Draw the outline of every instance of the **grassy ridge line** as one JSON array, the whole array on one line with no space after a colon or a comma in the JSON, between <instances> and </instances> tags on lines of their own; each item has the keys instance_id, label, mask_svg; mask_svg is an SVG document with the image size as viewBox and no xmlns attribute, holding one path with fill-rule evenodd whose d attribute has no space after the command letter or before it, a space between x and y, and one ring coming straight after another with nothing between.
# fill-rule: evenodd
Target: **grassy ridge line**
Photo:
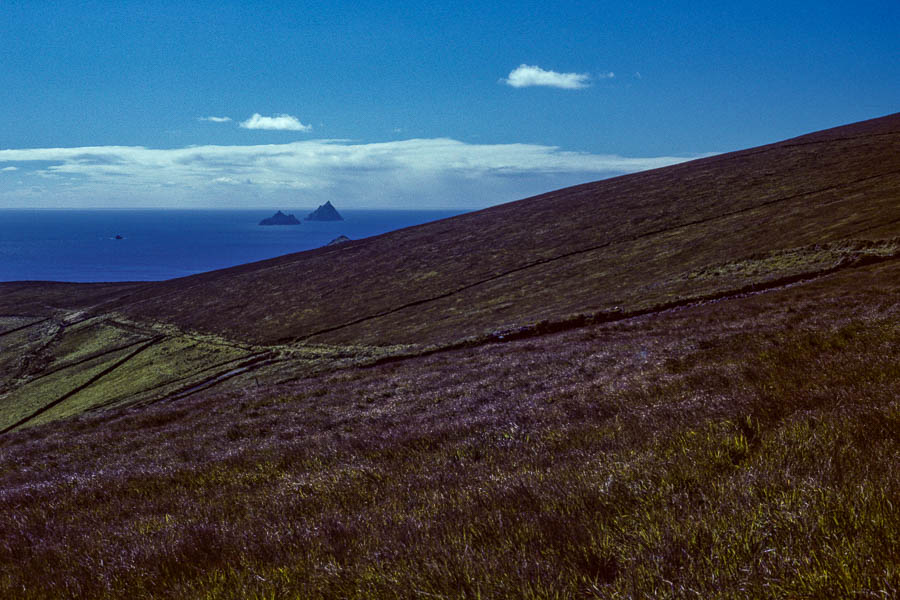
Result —
<instances>
[{"instance_id":1,"label":"grassy ridge line","mask_svg":"<svg viewBox=\"0 0 900 600\"><path fill-rule=\"evenodd\" d=\"M163 339L162 337L157 337L149 341L122 359L96 375L83 384L71 390L67 393L13 424L0 431L0 435L4 434L28 422L54 407L100 380L102 378Z\"/></svg>"},{"instance_id":2,"label":"grassy ridge line","mask_svg":"<svg viewBox=\"0 0 900 600\"><path fill-rule=\"evenodd\" d=\"M0 597L7 598L349 598L798 598L900 597L900 360L900 240L847 240L849 233L876 223L885 238L898 232L883 225L896 216L898 177L756 212L617 249L593 266L583 257L551 264L453 298L481 311L441 340L422 335L406 348L363 346L251 347L231 365L267 350L285 361L211 385L181 400L41 424L55 414L83 409L85 397L139 404L217 372L227 375L223 351L181 333L207 321L147 324L162 341L78 395L0 439ZM447 264L475 256L496 272L602 241L641 234L623 212L615 231L565 222L556 229L569 245L535 240L536 255L520 241L481 253L484 244L456 240L463 253L439 256ZM250 297L269 325L250 310L235 317L245 329L299 336L264 285L232 280L238 304ZM507 321L486 298L496 289L565 281L562 293L588 289L581 304L548 293ZM782 170L807 173L806 185L824 185L872 172L846 167L841 156L816 146ZM769 188L749 187L738 203L711 202L718 211L793 193L797 184L755 167L748 180L774 180ZM34 394L12 421L127 356L126 348L72 379ZM309 331L389 308L398 298L386 292L326 321L307 320ZM891 154L847 153L846 162L896 169L899 146ZM483 269L418 290L425 297L492 274ZM607 298L591 297L590 277L616 261ZM301 269L279 291L302 304L325 298L302 293ZM644 231L712 214L674 210L670 216L643 224ZM205 309L201 295L183 300L210 322L228 322L228 312ZM303 370L303 353L317 372L282 388L270 383ZM428 323L437 310L428 304L410 317ZM650 257L658 263L636 277L626 273ZM509 219L528 239L533 220ZM390 332L395 316L366 325ZM36 328L41 345L57 325ZM331 299L345 297L356 286L337 289ZM5 339L14 353L18 343L21 333Z\"/></svg>"},{"instance_id":3,"label":"grassy ridge line","mask_svg":"<svg viewBox=\"0 0 900 600\"><path fill-rule=\"evenodd\" d=\"M751 295L776 291L793 285L807 283L843 270L888 262L900 258L900 248L888 255L880 256L865 255L843 260L830 268L790 275L765 282L757 282L735 289L671 301L643 309L628 311L601 311L594 313L576 315L558 320L546 320L508 330L498 331L417 352L381 357L359 366L371 367L423 356L495 343L502 343L541 336L587 326L614 323L715 302L742 298ZM297 379L287 379L278 383L286 383Z\"/></svg>"},{"instance_id":4,"label":"grassy ridge line","mask_svg":"<svg viewBox=\"0 0 900 600\"><path fill-rule=\"evenodd\" d=\"M504 271L440 294L406 303L381 312L359 318L337 325L321 329L304 336L279 340L279 343L295 343L308 341L314 337L336 331L411 308L444 299L485 284L529 269L573 257L663 234L671 233L686 228L709 223L754 211L762 208L812 195L820 194L888 176L900 174L900 169L814 190L810 190L784 197L766 201L759 204L720 214L646 232L622 239L608 241L557 255L552 257L535 260L529 263Z\"/></svg>"},{"instance_id":5,"label":"grassy ridge line","mask_svg":"<svg viewBox=\"0 0 900 600\"><path fill-rule=\"evenodd\" d=\"M260 346L238 340L234 340L210 333L187 330L171 323L149 322L136 322L119 313L113 312L104 316L102 322L116 328L147 336L162 336L168 338L183 338L201 344L223 347L250 353L259 350Z\"/></svg>"}]
</instances>

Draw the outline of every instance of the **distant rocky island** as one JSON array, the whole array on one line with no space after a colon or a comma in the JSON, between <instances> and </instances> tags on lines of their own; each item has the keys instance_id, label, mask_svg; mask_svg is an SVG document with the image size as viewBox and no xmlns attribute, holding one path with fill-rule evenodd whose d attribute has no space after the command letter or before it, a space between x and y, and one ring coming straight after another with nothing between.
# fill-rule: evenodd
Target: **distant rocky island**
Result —
<instances>
[{"instance_id":1,"label":"distant rocky island","mask_svg":"<svg viewBox=\"0 0 900 600\"><path fill-rule=\"evenodd\" d=\"M327 246L331 246L346 243L352 241L350 238L344 235L340 235L340 236L334 239L327 244Z\"/></svg>"},{"instance_id":2,"label":"distant rocky island","mask_svg":"<svg viewBox=\"0 0 900 600\"><path fill-rule=\"evenodd\" d=\"M309 221L343 221L342 217L334 207L329 200L325 204L321 205L314 211L307 216L304 220Z\"/></svg>"},{"instance_id":3,"label":"distant rocky island","mask_svg":"<svg viewBox=\"0 0 900 600\"><path fill-rule=\"evenodd\" d=\"M279 210L271 217L260 220L259 225L267 226L276 225L301 225L300 221L292 214L285 214Z\"/></svg>"}]
</instances>

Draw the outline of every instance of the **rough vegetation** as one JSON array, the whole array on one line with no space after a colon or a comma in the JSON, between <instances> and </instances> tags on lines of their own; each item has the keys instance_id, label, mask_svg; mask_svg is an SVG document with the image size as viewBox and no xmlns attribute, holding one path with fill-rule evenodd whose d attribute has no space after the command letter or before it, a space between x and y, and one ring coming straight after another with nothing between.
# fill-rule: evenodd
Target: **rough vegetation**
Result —
<instances>
[{"instance_id":1,"label":"rough vegetation","mask_svg":"<svg viewBox=\"0 0 900 600\"><path fill-rule=\"evenodd\" d=\"M687 165L590 185L411 230L216 273L156 284L74 285L27 282L0 286L0 502L0 596L7 598L501 598L850 598L894 598L900 591L900 216L896 116ZM296 289L302 303L280 286L282 271L375 255L390 247L413 262L379 288L359 264L359 298L343 274L326 269ZM346 305L328 314L316 289L333 276ZM442 296L426 302L392 293L415 271L422 284L410 293ZM577 230L572 224L600 206L610 221ZM221 309L214 324L188 305L196 300ZM334 329L361 306L381 315ZM485 222L501 233L493 245L480 244ZM669 206L664 190L676 199L695 198L693 205ZM389 256L382 274L403 263Z\"/></svg>"},{"instance_id":2,"label":"rough vegetation","mask_svg":"<svg viewBox=\"0 0 900 600\"><path fill-rule=\"evenodd\" d=\"M854 126L758 148L579 186L374 238L141 288L107 305L137 318L151 318L261 343L308 341L324 343L443 343L507 325L641 303L648 306L678 298L686 290L668 286L678 275L763 253L851 239L874 240L897 235L900 221L900 115ZM265 302L248 302L246 289L254 289Z\"/></svg>"},{"instance_id":3,"label":"rough vegetation","mask_svg":"<svg viewBox=\"0 0 900 600\"><path fill-rule=\"evenodd\" d=\"M196 396L131 412L108 412L7 434L0 442L1 585L6 597L46 597L60 593L86 597L519 597L893 597L900 593L900 403L900 328L895 299L900 283L900 267L878 265L809 286L513 342L452 351L369 368L342 369L274 388Z\"/></svg>"}]
</instances>

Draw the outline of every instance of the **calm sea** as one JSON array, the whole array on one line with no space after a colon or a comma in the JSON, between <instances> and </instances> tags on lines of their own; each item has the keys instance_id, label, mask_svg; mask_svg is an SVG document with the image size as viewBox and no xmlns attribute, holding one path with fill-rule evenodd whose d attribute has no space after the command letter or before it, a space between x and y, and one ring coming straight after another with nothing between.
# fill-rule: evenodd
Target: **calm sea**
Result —
<instances>
[{"instance_id":1,"label":"calm sea","mask_svg":"<svg viewBox=\"0 0 900 600\"><path fill-rule=\"evenodd\" d=\"M274 211L245 210L21 210L0 210L0 281L39 280L82 282L163 280L236 265L323 246L340 235L358 239L459 214L464 211L410 211L342 210L343 222L304 222L298 226L258 226L259 220L272 215ZM283 210L302 219L311 209Z\"/></svg>"}]
</instances>

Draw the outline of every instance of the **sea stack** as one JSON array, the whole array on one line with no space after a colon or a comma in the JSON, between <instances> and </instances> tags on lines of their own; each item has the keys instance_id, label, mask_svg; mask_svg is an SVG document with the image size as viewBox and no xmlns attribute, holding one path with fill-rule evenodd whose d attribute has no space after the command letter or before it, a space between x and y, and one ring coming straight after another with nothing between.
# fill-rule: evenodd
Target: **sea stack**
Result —
<instances>
[{"instance_id":1,"label":"sea stack","mask_svg":"<svg viewBox=\"0 0 900 600\"><path fill-rule=\"evenodd\" d=\"M267 226L274 225L300 225L300 221L292 214L288 215L283 213L280 210L271 217L260 220L259 225Z\"/></svg>"},{"instance_id":2,"label":"sea stack","mask_svg":"<svg viewBox=\"0 0 900 600\"><path fill-rule=\"evenodd\" d=\"M332 246L341 244L346 243L352 241L351 239L344 235L340 235L340 236L334 239L325 245Z\"/></svg>"},{"instance_id":3,"label":"sea stack","mask_svg":"<svg viewBox=\"0 0 900 600\"><path fill-rule=\"evenodd\" d=\"M344 219L333 206L329 200L325 204L321 205L304 219L307 221L341 221Z\"/></svg>"}]
</instances>

